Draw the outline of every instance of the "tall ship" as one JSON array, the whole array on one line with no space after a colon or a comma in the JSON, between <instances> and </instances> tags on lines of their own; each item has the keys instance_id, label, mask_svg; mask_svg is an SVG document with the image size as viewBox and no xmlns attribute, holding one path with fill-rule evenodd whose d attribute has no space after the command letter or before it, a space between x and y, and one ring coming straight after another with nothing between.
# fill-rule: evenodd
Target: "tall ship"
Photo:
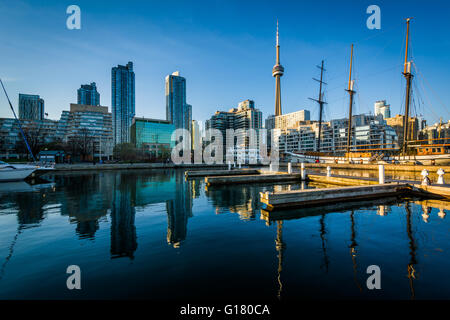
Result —
<instances>
[{"instance_id":1,"label":"tall ship","mask_svg":"<svg viewBox=\"0 0 450 320\"><path fill-rule=\"evenodd\" d=\"M319 99L311 99L319 103L319 122L318 139L316 151L296 152L283 152L284 158L294 162L317 163L356 163L360 164L395 163L424 164L422 165L450 165L450 144L446 144L446 138L419 140L414 140L410 125L411 90L413 77L412 70L412 61L408 60L408 52L410 40L410 24L411 18L406 18L406 40L404 66L402 74L406 81L405 108L402 127L403 135L401 140L393 147L386 144L378 144L358 145L352 144L352 137L354 136L352 120L353 99L356 92L354 89L355 82L352 78L353 60L353 43L351 46L349 76L346 90L349 95L348 124L345 132L346 140L346 144L333 152L323 152L321 148L321 143L322 115L324 102L322 89L323 61L322 62L320 80L313 79L320 83L319 95Z\"/></svg>"}]
</instances>

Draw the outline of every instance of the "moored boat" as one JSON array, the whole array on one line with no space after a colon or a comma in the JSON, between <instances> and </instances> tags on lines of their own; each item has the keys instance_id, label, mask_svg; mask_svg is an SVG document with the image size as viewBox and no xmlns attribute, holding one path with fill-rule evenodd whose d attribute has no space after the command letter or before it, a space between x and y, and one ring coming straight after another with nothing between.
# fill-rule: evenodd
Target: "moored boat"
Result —
<instances>
[{"instance_id":1,"label":"moored boat","mask_svg":"<svg viewBox=\"0 0 450 320\"><path fill-rule=\"evenodd\" d=\"M34 165L16 164L12 165L2 161L0 161L0 182L17 181L23 180L30 176L34 172L38 169L38 166Z\"/></svg>"}]
</instances>

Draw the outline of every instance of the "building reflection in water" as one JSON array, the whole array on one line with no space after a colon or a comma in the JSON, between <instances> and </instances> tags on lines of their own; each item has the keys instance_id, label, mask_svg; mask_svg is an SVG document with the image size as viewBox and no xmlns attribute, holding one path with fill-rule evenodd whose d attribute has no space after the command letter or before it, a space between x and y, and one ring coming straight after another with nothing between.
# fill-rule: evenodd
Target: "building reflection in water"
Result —
<instances>
[{"instance_id":1,"label":"building reflection in water","mask_svg":"<svg viewBox=\"0 0 450 320\"><path fill-rule=\"evenodd\" d=\"M110 216L111 216L111 258L125 257L134 258L134 253L137 248L137 241L135 221L136 180L134 176L124 175L115 175L114 184L114 194Z\"/></svg>"},{"instance_id":2,"label":"building reflection in water","mask_svg":"<svg viewBox=\"0 0 450 320\"><path fill-rule=\"evenodd\" d=\"M258 188L254 186L244 185L239 185L231 188L227 186L222 187L218 186L209 187L205 188L206 196L211 200L212 204L215 208L215 214L221 214L227 212L235 213L239 214L240 219L245 220L253 220L256 216L256 212L259 207L259 192L263 192L272 188ZM283 186L284 190L287 190L288 186ZM277 188L279 186L274 186L273 188Z\"/></svg>"},{"instance_id":3,"label":"building reflection in water","mask_svg":"<svg viewBox=\"0 0 450 320\"><path fill-rule=\"evenodd\" d=\"M377 206L377 214L381 216L385 216L389 213L391 209L390 210L390 206L384 205L381 205Z\"/></svg>"},{"instance_id":4,"label":"building reflection in water","mask_svg":"<svg viewBox=\"0 0 450 320\"><path fill-rule=\"evenodd\" d=\"M175 190L174 199L166 201L166 205L168 218L167 237L167 242L175 248L179 247L182 241L186 239L188 218L192 217L192 207L193 203L192 200L194 196L193 192L195 192L195 184L193 189L192 181L185 181L183 173L180 171L175 171L175 182L174 186Z\"/></svg>"}]
</instances>

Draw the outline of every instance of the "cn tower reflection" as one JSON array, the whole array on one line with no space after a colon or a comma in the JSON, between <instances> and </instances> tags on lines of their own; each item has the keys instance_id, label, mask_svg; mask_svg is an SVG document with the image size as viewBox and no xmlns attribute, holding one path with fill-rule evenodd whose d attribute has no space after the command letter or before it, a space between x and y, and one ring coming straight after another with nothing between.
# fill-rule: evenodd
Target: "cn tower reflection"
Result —
<instances>
[{"instance_id":1,"label":"cn tower reflection","mask_svg":"<svg viewBox=\"0 0 450 320\"><path fill-rule=\"evenodd\" d=\"M281 274L283 266L283 254L286 247L286 245L283 240L282 238L283 220L279 220L275 223L277 223L277 233L275 242L276 244L276 249L278 253L278 262L277 275L277 279L279 286L279 288L277 293L277 297L280 301L281 299L282 287Z\"/></svg>"}]
</instances>

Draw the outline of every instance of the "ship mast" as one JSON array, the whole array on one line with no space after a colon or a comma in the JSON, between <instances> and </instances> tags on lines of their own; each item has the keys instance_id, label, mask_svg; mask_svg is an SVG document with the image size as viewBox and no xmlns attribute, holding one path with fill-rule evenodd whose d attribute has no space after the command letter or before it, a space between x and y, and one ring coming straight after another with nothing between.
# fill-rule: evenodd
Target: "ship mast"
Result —
<instances>
[{"instance_id":1,"label":"ship mast","mask_svg":"<svg viewBox=\"0 0 450 320\"><path fill-rule=\"evenodd\" d=\"M350 161L350 147L351 143L352 127L352 115L353 95L357 92L353 90L354 82L354 80L351 80L352 74L352 70L353 50L353 43L351 46L350 68L349 72L348 89L345 90L349 93L350 100L349 103L349 116L348 127L347 148L347 154Z\"/></svg>"},{"instance_id":2,"label":"ship mast","mask_svg":"<svg viewBox=\"0 0 450 320\"><path fill-rule=\"evenodd\" d=\"M407 151L408 136L409 132L408 130L409 120L410 99L411 83L413 76L411 73L411 63L408 59L409 35L409 23L412 18L407 18L406 21L407 26L406 39L405 59L404 62L404 70L403 74L406 80L405 111L403 126L404 130L403 131L403 154L405 155Z\"/></svg>"},{"instance_id":3,"label":"ship mast","mask_svg":"<svg viewBox=\"0 0 450 320\"><path fill-rule=\"evenodd\" d=\"M315 101L320 104L319 105L320 109L319 110L319 131L318 142L316 150L318 152L320 152L321 138L322 125L323 115L323 105L327 103L323 100L322 84L326 84L323 80L323 72L327 70L324 69L324 62L322 59L321 66L317 66L321 71L320 80L314 78L312 79L318 82L319 82L319 94L318 99L308 98L311 100Z\"/></svg>"}]
</instances>

